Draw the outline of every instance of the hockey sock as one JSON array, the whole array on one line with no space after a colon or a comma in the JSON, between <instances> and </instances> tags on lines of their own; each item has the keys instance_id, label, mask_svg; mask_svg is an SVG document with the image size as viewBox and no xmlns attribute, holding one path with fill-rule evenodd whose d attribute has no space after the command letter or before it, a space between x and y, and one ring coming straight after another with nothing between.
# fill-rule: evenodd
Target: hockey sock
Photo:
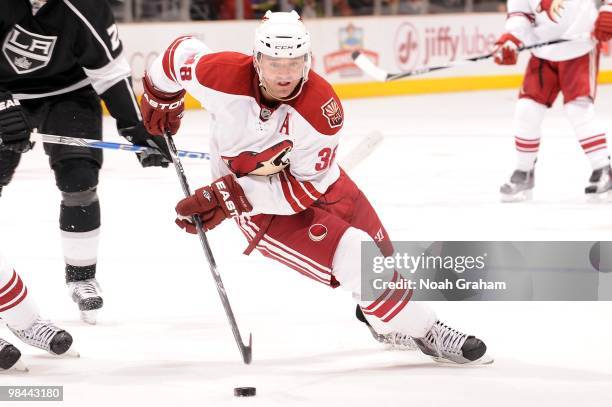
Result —
<instances>
[{"instance_id":1,"label":"hockey sock","mask_svg":"<svg viewBox=\"0 0 612 407\"><path fill-rule=\"evenodd\" d=\"M378 333L383 334L395 331L404 333L414 337L423 337L431 327L436 320L436 315L426 303L420 302L411 302L412 291L405 288L399 288L391 290L386 290L376 298L362 298L361 258L360 254L362 242L374 242L366 232L350 227L341 238L334 255L332 273L343 289L352 292L353 296L360 306L366 320ZM388 275L380 274L379 277L385 282L393 281L397 282L402 278L397 271L392 270Z\"/></svg>"},{"instance_id":2,"label":"hockey sock","mask_svg":"<svg viewBox=\"0 0 612 407\"><path fill-rule=\"evenodd\" d=\"M27 288L22 280L5 259L0 256L0 316L11 328L20 330L28 328L37 318L39 313L38 309L35 303L28 294Z\"/></svg>"},{"instance_id":3,"label":"hockey sock","mask_svg":"<svg viewBox=\"0 0 612 407\"><path fill-rule=\"evenodd\" d=\"M547 107L528 98L521 98L517 103L515 110L514 122L515 136L515 145L517 153L517 163L516 168L523 171L529 171L533 169L539 152L541 132L541 126Z\"/></svg>"},{"instance_id":4,"label":"hockey sock","mask_svg":"<svg viewBox=\"0 0 612 407\"><path fill-rule=\"evenodd\" d=\"M602 125L596 119L594 106L590 98L583 97L565 104L564 108L567 116L574 128L576 136L593 169L597 169L609 166L610 162L606 139L606 135Z\"/></svg>"},{"instance_id":5,"label":"hockey sock","mask_svg":"<svg viewBox=\"0 0 612 407\"><path fill-rule=\"evenodd\" d=\"M62 193L63 199L61 204L60 223L63 251L66 264L66 282L85 280L95 277L100 228L100 205L95 188L87 191L72 193Z\"/></svg>"}]
</instances>

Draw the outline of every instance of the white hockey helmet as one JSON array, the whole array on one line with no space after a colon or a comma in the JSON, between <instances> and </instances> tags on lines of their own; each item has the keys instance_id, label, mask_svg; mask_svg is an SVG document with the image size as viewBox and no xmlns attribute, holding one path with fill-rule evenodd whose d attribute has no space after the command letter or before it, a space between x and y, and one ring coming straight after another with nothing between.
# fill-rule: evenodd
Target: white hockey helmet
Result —
<instances>
[{"instance_id":1,"label":"white hockey helmet","mask_svg":"<svg viewBox=\"0 0 612 407\"><path fill-rule=\"evenodd\" d=\"M259 76L260 83L265 89L261 70L259 66L259 60L262 55L279 58L294 58L303 56L305 62L302 76L302 80L298 91L293 94L291 98L284 100L289 100L295 98L301 91L304 84L308 79L308 75L311 65L311 42L310 35L297 12L293 10L290 12L275 12L267 11L256 31L253 52L255 67Z\"/></svg>"}]
</instances>

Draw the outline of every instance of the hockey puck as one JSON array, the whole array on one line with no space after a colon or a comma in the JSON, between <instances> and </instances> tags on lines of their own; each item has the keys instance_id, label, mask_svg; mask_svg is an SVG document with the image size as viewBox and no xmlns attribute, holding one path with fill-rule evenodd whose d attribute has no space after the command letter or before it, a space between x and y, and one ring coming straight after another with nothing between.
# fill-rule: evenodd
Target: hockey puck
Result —
<instances>
[{"instance_id":1,"label":"hockey puck","mask_svg":"<svg viewBox=\"0 0 612 407\"><path fill-rule=\"evenodd\" d=\"M234 388L234 396L237 397L251 397L256 395L256 388L254 387L236 387L238 388Z\"/></svg>"}]
</instances>

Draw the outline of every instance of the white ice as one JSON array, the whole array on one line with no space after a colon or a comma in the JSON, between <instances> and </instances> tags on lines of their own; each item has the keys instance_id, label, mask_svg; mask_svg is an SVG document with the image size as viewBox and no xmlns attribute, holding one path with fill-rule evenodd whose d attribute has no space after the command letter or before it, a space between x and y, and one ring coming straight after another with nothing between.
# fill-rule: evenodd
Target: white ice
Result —
<instances>
[{"instance_id":1,"label":"white ice","mask_svg":"<svg viewBox=\"0 0 612 407\"><path fill-rule=\"evenodd\" d=\"M30 373L0 373L0 385L64 385L64 406L140 405L145 406L211 406L234 405L288 406L577 406L612 406L612 302L460 302L432 304L443 321L484 339L496 361L493 366L465 368L439 366L418 352L406 353L383 350L355 318L353 301L347 293L326 288L256 254L243 256L244 238L230 221L210 233L210 241L244 337L254 334L253 365L242 365L197 238L180 231L173 223L174 204L183 196L173 169L142 169L130 152L107 151L99 191L102 205L103 227L98 276L104 291L105 306L96 327L79 322L77 310L65 291L58 225L59 194L42 150L25 154L17 175L0 200L0 247L14 262L44 314L72 333L81 359L58 359L18 342L6 328L0 328L0 335L20 347ZM510 176L514 163L512 115L516 91L495 91L345 101L346 119L341 155L370 131L382 131L387 139L352 175L377 209L394 240L609 240L612 235L612 204L586 204L582 191L591 170L557 104L545 122L534 202L519 204L500 204L497 189ZM180 148L207 151L208 114L190 111L176 140ZM183 160L193 188L210 181L206 161ZM601 87L597 107L608 128L611 123L612 87ZM250 400L233 398L233 387L256 386L258 395ZM109 118L104 129L110 140L120 141Z\"/></svg>"}]
</instances>

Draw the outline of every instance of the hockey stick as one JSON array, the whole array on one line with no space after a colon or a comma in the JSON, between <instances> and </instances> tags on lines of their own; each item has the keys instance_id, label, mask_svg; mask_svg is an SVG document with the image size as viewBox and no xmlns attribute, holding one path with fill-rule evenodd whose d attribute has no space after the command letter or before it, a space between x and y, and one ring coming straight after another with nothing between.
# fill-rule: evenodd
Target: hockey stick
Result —
<instances>
[{"instance_id":1,"label":"hockey stick","mask_svg":"<svg viewBox=\"0 0 612 407\"><path fill-rule=\"evenodd\" d=\"M35 131L31 133L30 138L33 141L55 144L75 146L91 148L117 150L132 152L139 152L152 151L152 148L143 146L123 143L109 142L99 140L82 138L70 137L40 133ZM383 139L383 135L377 131L369 134L345 156L340 165L349 172L364 160L376 149ZM181 150L177 150L179 158L201 159L210 160L210 153L202 152Z\"/></svg>"},{"instance_id":2,"label":"hockey stick","mask_svg":"<svg viewBox=\"0 0 612 407\"><path fill-rule=\"evenodd\" d=\"M211 272L216 284L217 290L229 321L235 339L245 364L250 364L252 359L252 334L249 334L249 342L246 346L243 341L219 272L204 230L200 216L193 216L192 220L195 226ZM165 139L170 152L171 159L182 187L185 197L191 196L191 192L187 180L186 175L173 140L169 134L165 134Z\"/></svg>"},{"instance_id":3,"label":"hockey stick","mask_svg":"<svg viewBox=\"0 0 612 407\"><path fill-rule=\"evenodd\" d=\"M350 150L348 154L344 156L339 165L346 171L350 173L352 171L368 157L372 154L372 153L382 142L384 138L382 133L376 131L367 135L363 140Z\"/></svg>"},{"instance_id":4,"label":"hockey stick","mask_svg":"<svg viewBox=\"0 0 612 407\"><path fill-rule=\"evenodd\" d=\"M389 73L376 65L358 50L353 52L351 56L355 64L365 73L375 79L381 82L386 82L393 81L407 77L420 75L436 71L464 65L488 59L494 56L495 52L493 52L483 55L462 60L452 62L446 65L439 66L425 67L401 73ZM579 39L588 38L583 36L566 39L559 39L518 48L518 52L535 49Z\"/></svg>"},{"instance_id":5,"label":"hockey stick","mask_svg":"<svg viewBox=\"0 0 612 407\"><path fill-rule=\"evenodd\" d=\"M119 150L131 152L143 152L147 151L151 152L156 151L150 147L121 143L109 142L98 140L82 138L70 137L40 133L33 131L30 136L30 140L46 143L66 145L93 148ZM209 160L210 158L209 153L180 150L177 151L178 157L184 158L201 159Z\"/></svg>"}]
</instances>

